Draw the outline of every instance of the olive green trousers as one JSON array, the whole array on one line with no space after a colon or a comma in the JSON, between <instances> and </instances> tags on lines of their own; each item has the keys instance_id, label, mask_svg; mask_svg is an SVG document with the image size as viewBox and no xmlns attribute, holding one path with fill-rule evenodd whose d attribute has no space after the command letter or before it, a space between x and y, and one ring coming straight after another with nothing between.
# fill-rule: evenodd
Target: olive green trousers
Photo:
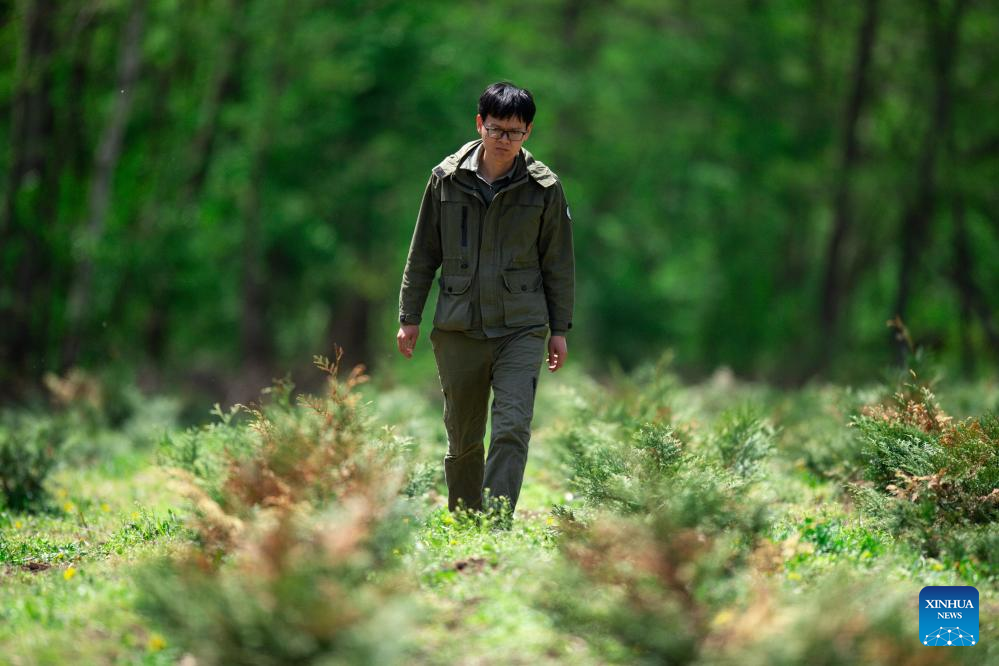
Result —
<instances>
[{"instance_id":1,"label":"olive green trousers","mask_svg":"<svg viewBox=\"0 0 999 666\"><path fill-rule=\"evenodd\" d=\"M434 327L430 334L445 402L444 420L448 438L448 449L444 459L445 478L448 489L448 506L452 512L461 507L482 511L484 494L490 507L495 506L499 497L506 497L511 511L516 508L526 466L538 377L544 359L548 325L525 328L501 337L478 339L457 331L445 331ZM491 413L492 427L488 458L485 457L484 441L490 388L493 393Z\"/></svg>"}]
</instances>

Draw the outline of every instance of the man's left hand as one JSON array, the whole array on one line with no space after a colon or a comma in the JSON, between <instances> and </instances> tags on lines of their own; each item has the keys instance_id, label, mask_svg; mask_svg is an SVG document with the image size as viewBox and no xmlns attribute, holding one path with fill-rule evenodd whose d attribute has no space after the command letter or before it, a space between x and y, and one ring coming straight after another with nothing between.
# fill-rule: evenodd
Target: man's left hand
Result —
<instances>
[{"instance_id":1,"label":"man's left hand","mask_svg":"<svg viewBox=\"0 0 999 666\"><path fill-rule=\"evenodd\" d=\"M567 357L567 349L566 338L563 336L556 336L554 335L549 338L548 345L548 368L550 372L554 372L562 367Z\"/></svg>"}]
</instances>

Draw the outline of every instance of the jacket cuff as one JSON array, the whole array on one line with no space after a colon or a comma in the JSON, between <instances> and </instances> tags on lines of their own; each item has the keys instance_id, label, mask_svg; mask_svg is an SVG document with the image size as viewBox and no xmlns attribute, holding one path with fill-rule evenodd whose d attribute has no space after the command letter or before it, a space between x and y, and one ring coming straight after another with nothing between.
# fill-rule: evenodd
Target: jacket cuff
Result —
<instances>
[{"instance_id":1,"label":"jacket cuff","mask_svg":"<svg viewBox=\"0 0 999 666\"><path fill-rule=\"evenodd\" d=\"M559 322L560 323L550 325L551 335L566 336L568 331L568 330L572 328L572 322L565 323Z\"/></svg>"},{"instance_id":2,"label":"jacket cuff","mask_svg":"<svg viewBox=\"0 0 999 666\"><path fill-rule=\"evenodd\" d=\"M419 325L422 320L422 316L418 314L410 314L400 313L399 320L401 324L414 325Z\"/></svg>"}]
</instances>

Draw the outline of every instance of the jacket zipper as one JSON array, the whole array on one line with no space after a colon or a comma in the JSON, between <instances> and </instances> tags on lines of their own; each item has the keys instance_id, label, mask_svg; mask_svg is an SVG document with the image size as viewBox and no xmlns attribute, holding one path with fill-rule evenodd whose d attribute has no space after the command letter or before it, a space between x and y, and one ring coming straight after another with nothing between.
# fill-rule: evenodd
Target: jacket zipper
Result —
<instances>
[{"instance_id":1,"label":"jacket zipper","mask_svg":"<svg viewBox=\"0 0 999 666\"><path fill-rule=\"evenodd\" d=\"M466 249L468 245L467 238L467 223L468 211L467 206L462 206L461 233L461 246Z\"/></svg>"}]
</instances>

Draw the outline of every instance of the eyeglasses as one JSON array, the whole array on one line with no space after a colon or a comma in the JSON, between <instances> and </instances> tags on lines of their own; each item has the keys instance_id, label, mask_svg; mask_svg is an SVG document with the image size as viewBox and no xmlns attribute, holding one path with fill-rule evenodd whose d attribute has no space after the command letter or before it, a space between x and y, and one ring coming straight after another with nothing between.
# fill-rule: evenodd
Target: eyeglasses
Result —
<instances>
[{"instance_id":1,"label":"eyeglasses","mask_svg":"<svg viewBox=\"0 0 999 666\"><path fill-rule=\"evenodd\" d=\"M514 142L523 140L527 133L527 130L503 130L502 128L494 127L484 126L488 137L494 139L499 139L505 136Z\"/></svg>"}]
</instances>

